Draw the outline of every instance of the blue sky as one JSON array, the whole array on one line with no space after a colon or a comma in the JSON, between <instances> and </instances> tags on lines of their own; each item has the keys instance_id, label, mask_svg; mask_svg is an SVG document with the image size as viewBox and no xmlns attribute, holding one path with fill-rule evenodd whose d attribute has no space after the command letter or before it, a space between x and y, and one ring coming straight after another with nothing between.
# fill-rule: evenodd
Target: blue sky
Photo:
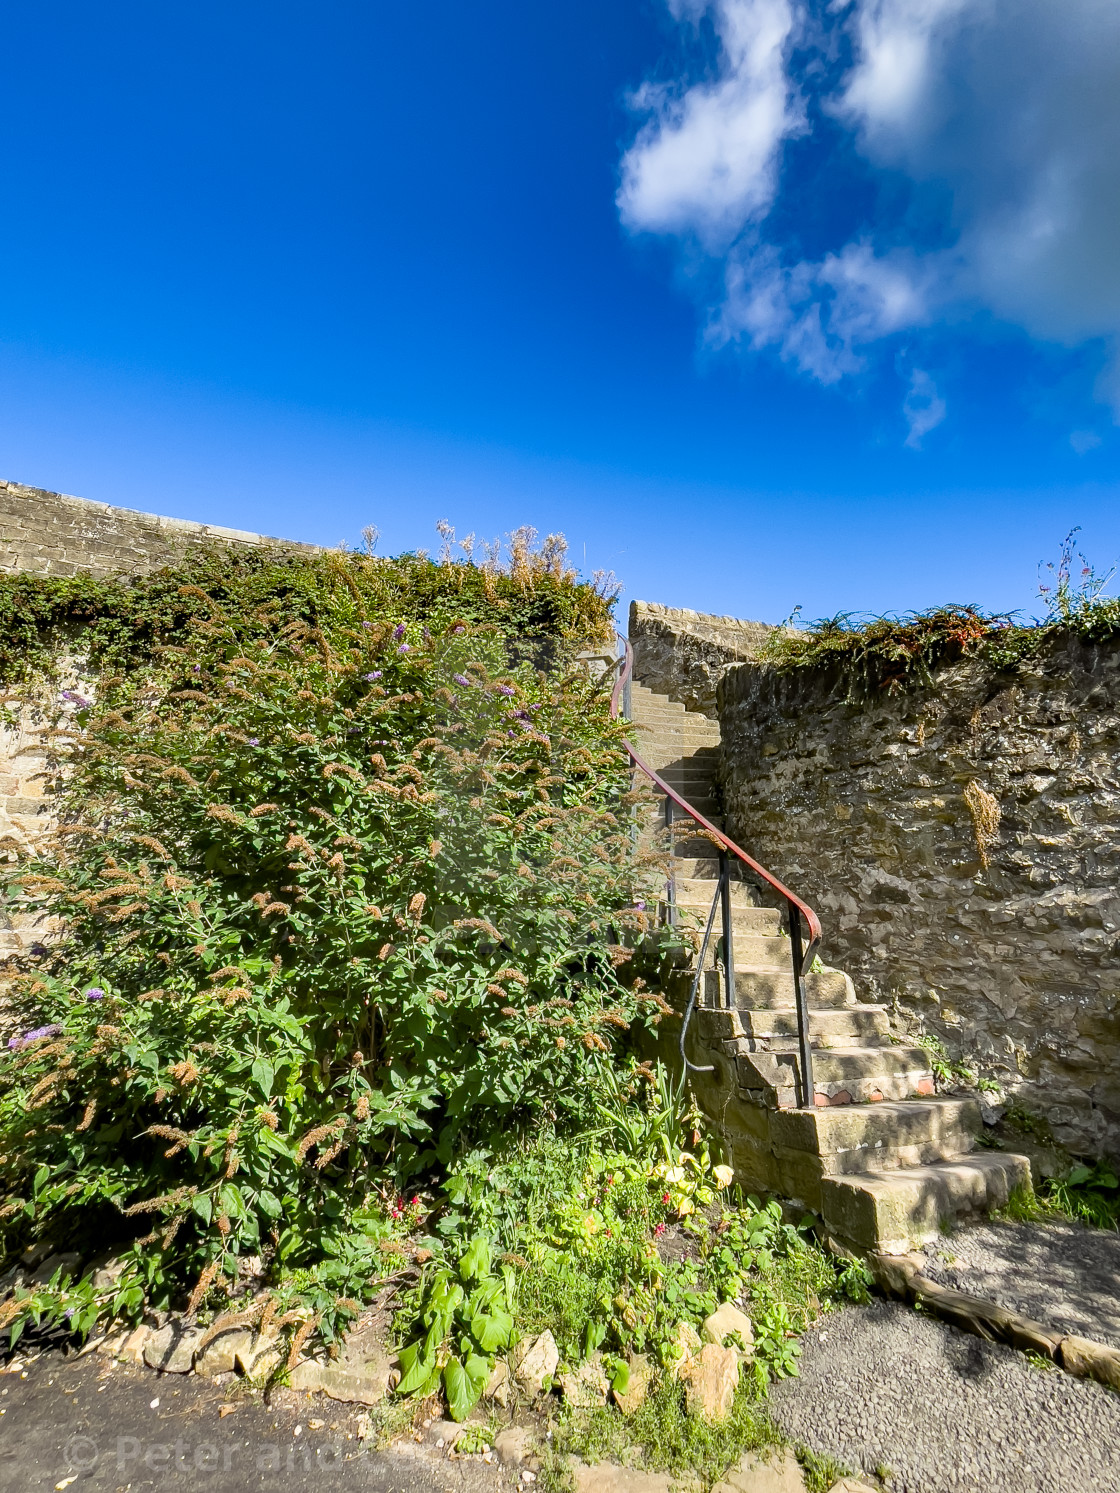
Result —
<instances>
[{"instance_id":1,"label":"blue sky","mask_svg":"<svg viewBox=\"0 0 1120 1493\"><path fill-rule=\"evenodd\" d=\"M994 608L1033 607L1036 566L1077 523L1090 557L1106 566L1120 553L1120 373L1120 9L1108 0L810 0L617 0L412 6L243 0L186 7L9 0L0 18L7 91L0 131L5 230L0 240L0 476L129 506L326 543L353 542L374 522L386 551L434 544L437 518L490 537L524 523L567 533L577 565L615 569L630 595L776 621L800 602L807 616L974 600Z\"/></svg>"}]
</instances>

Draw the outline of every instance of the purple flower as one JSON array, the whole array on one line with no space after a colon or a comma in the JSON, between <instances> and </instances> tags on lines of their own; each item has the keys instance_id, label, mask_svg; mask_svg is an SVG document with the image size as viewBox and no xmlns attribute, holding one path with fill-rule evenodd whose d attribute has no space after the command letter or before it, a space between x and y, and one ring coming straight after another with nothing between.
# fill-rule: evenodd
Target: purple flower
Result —
<instances>
[{"instance_id":1,"label":"purple flower","mask_svg":"<svg viewBox=\"0 0 1120 1493\"><path fill-rule=\"evenodd\" d=\"M258 738L251 738L248 740L248 744L253 747L257 747L260 743Z\"/></svg>"},{"instance_id":2,"label":"purple flower","mask_svg":"<svg viewBox=\"0 0 1120 1493\"><path fill-rule=\"evenodd\" d=\"M425 641L430 641L431 635L430 631L426 626L422 630L422 636Z\"/></svg>"},{"instance_id":3,"label":"purple flower","mask_svg":"<svg viewBox=\"0 0 1120 1493\"><path fill-rule=\"evenodd\" d=\"M40 1039L59 1035L62 1031L62 1026L55 1024L50 1024L29 1031L23 1035L10 1038L8 1044L9 1050L17 1050L27 1046Z\"/></svg>"},{"instance_id":4,"label":"purple flower","mask_svg":"<svg viewBox=\"0 0 1120 1493\"><path fill-rule=\"evenodd\" d=\"M644 900L636 900L633 905L636 910L645 911L647 905Z\"/></svg>"},{"instance_id":5,"label":"purple flower","mask_svg":"<svg viewBox=\"0 0 1120 1493\"><path fill-rule=\"evenodd\" d=\"M404 623L400 623L394 628L392 636L396 640L401 639L404 635L406 628Z\"/></svg>"},{"instance_id":6,"label":"purple flower","mask_svg":"<svg viewBox=\"0 0 1120 1493\"><path fill-rule=\"evenodd\" d=\"M87 988L84 992L85 999L89 1002L94 1002L99 1001L105 998L105 992L103 988L95 986Z\"/></svg>"},{"instance_id":7,"label":"purple flower","mask_svg":"<svg viewBox=\"0 0 1120 1493\"><path fill-rule=\"evenodd\" d=\"M451 629L452 635L458 635L464 633L466 629L463 624L459 624Z\"/></svg>"},{"instance_id":8,"label":"purple flower","mask_svg":"<svg viewBox=\"0 0 1120 1493\"><path fill-rule=\"evenodd\" d=\"M367 673L364 677L366 681L374 681L382 677L383 671L378 670Z\"/></svg>"},{"instance_id":9,"label":"purple flower","mask_svg":"<svg viewBox=\"0 0 1120 1493\"><path fill-rule=\"evenodd\" d=\"M405 654L411 651L410 645L406 643L402 643L397 650L397 654Z\"/></svg>"},{"instance_id":10,"label":"purple flower","mask_svg":"<svg viewBox=\"0 0 1120 1493\"><path fill-rule=\"evenodd\" d=\"M361 625L363 628L370 629L372 628L372 623L368 621L363 621Z\"/></svg>"},{"instance_id":11,"label":"purple flower","mask_svg":"<svg viewBox=\"0 0 1120 1493\"><path fill-rule=\"evenodd\" d=\"M91 702L83 696L72 690L64 690L61 697L83 708L88 708Z\"/></svg>"},{"instance_id":12,"label":"purple flower","mask_svg":"<svg viewBox=\"0 0 1120 1493\"><path fill-rule=\"evenodd\" d=\"M192 672L196 673L196 674L201 672L201 665L197 664L193 666Z\"/></svg>"},{"instance_id":13,"label":"purple flower","mask_svg":"<svg viewBox=\"0 0 1120 1493\"><path fill-rule=\"evenodd\" d=\"M463 687L470 687L471 681L465 676L461 674L455 674L453 677L453 681L457 684Z\"/></svg>"},{"instance_id":14,"label":"purple flower","mask_svg":"<svg viewBox=\"0 0 1120 1493\"><path fill-rule=\"evenodd\" d=\"M498 692L507 697L512 697L515 693L514 688L508 685L501 685Z\"/></svg>"}]
</instances>

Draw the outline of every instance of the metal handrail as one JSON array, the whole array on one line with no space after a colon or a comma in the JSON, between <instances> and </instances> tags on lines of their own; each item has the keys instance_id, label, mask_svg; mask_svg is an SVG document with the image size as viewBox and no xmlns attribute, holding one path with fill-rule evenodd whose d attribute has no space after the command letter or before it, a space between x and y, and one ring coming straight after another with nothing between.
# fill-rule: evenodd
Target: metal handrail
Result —
<instances>
[{"instance_id":1,"label":"metal handrail","mask_svg":"<svg viewBox=\"0 0 1120 1493\"><path fill-rule=\"evenodd\" d=\"M628 738L623 738L623 744L632 762L666 797L669 802L696 822L721 849L721 856L730 853L785 901L788 913L795 1005L797 1010L802 1106L812 1108L815 1098L809 1020L804 980L821 944L823 927L813 909L694 808L644 760ZM611 694L610 709L612 718L617 720L624 691L628 693L633 669L633 650L628 639L619 633L624 652L617 662L622 665ZM726 931L730 935L730 888L725 869L722 865L717 897L723 900ZM727 1004L732 1004L734 997L733 964L729 963L730 974L727 983ZM802 919L809 934L808 945L802 948ZM709 919L709 932L715 909L715 900Z\"/></svg>"}]
</instances>

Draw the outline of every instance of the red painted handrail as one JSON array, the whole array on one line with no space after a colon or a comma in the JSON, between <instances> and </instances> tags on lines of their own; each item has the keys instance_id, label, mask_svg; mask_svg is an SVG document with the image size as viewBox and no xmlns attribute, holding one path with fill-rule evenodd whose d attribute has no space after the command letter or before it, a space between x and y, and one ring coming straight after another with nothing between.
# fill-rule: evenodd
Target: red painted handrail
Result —
<instances>
[{"instance_id":1,"label":"red painted handrail","mask_svg":"<svg viewBox=\"0 0 1120 1493\"><path fill-rule=\"evenodd\" d=\"M623 738L623 744L633 764L671 801L702 828L717 843L736 858L785 901L790 912L791 935L802 1064L803 1103L812 1104L812 1064L805 997L801 983L820 947L823 929L816 912L777 878L695 809L645 761L629 739ZM623 693L633 671L633 651L629 640L619 634L625 651L611 697L610 710L613 720L619 717ZM803 918L810 936L799 962L797 957L800 940L799 922Z\"/></svg>"}]
</instances>

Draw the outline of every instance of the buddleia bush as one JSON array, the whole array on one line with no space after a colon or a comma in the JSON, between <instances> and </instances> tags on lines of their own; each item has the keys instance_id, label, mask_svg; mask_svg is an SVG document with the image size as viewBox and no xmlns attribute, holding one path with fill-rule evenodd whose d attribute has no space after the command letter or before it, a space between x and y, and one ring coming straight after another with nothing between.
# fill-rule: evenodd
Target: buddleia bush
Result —
<instances>
[{"instance_id":1,"label":"buddleia bush","mask_svg":"<svg viewBox=\"0 0 1120 1493\"><path fill-rule=\"evenodd\" d=\"M326 629L301 618L253 634L199 589L190 640L163 649L154 668L101 681L96 701L79 702L76 734L59 736L61 826L47 854L17 874L22 900L61 919L62 943L21 986L36 1023L0 1059L0 1226L7 1255L36 1238L84 1252L114 1247L125 1264L111 1300L70 1299L80 1326L103 1312L198 1304L236 1279L240 1261L277 1286L277 1302L311 1301L326 1332L388 1268L376 1249L391 1199L412 1179L443 1175L465 1149L526 1126L575 1124L592 1112L594 1059L616 1052L658 1003L630 973L630 948L647 915L635 906L626 760L602 690L579 668L538 674L526 661L511 668L508 632L455 619L433 628L410 616L372 622L356 614Z\"/></svg>"}]
</instances>

